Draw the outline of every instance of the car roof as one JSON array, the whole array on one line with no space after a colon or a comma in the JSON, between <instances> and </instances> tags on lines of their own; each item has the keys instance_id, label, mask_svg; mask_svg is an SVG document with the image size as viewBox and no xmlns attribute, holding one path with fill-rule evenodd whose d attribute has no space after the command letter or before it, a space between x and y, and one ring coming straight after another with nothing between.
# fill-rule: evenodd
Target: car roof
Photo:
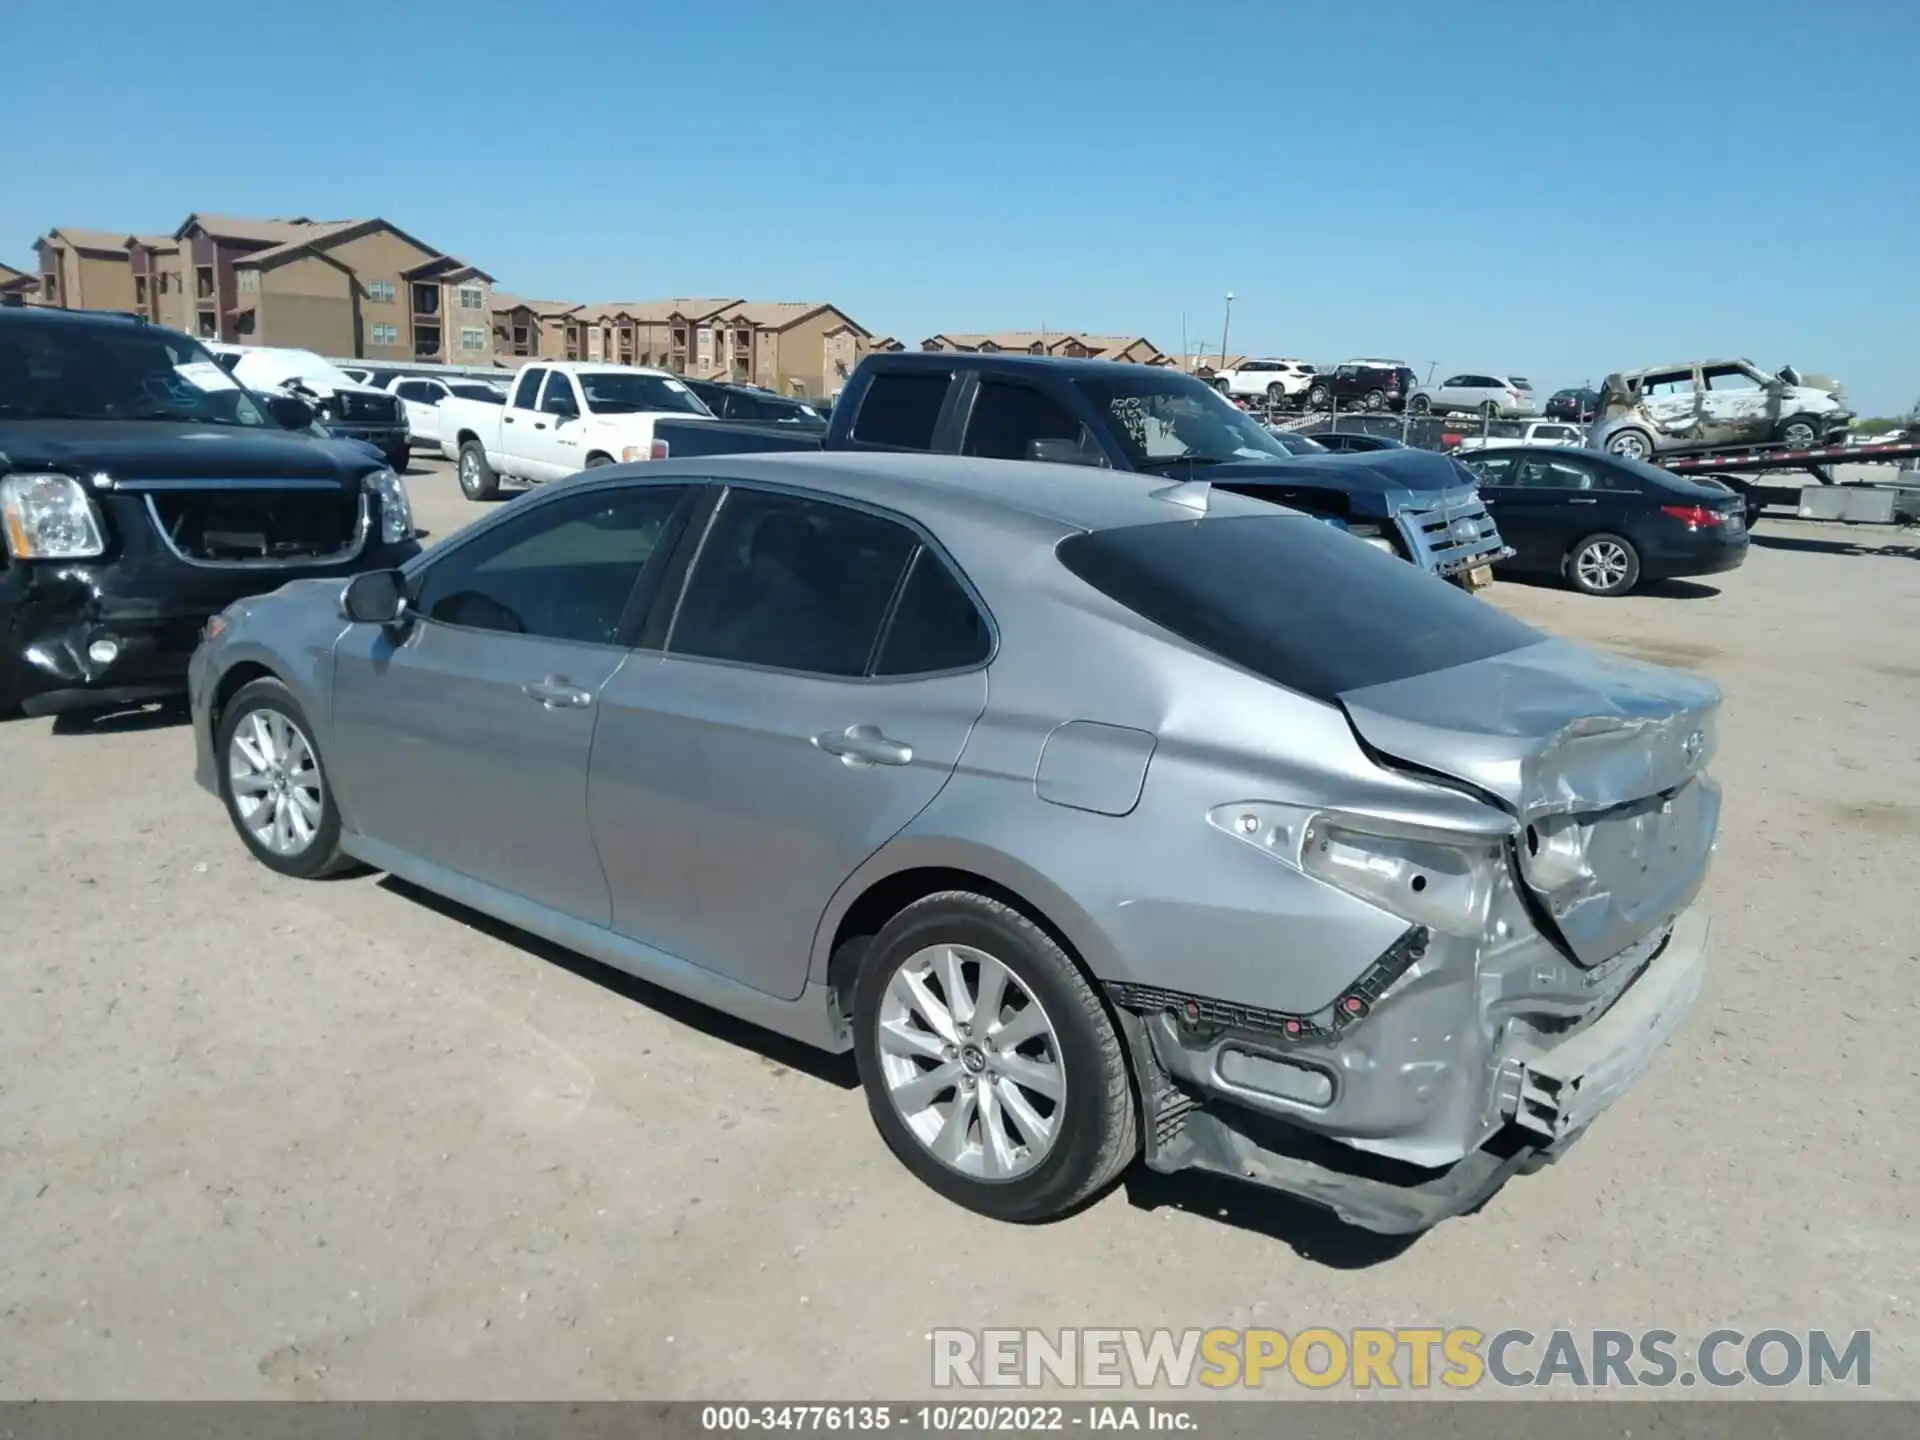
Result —
<instances>
[{"instance_id":1,"label":"car roof","mask_svg":"<svg viewBox=\"0 0 1920 1440\"><path fill-rule=\"evenodd\" d=\"M1762 368L1751 360L1743 357L1724 357L1679 361L1663 364L1645 365L1621 372L1623 377L1635 377L1649 373L1670 370L1683 370L1728 365L1745 366L1758 371Z\"/></svg>"},{"instance_id":2,"label":"car roof","mask_svg":"<svg viewBox=\"0 0 1920 1440\"><path fill-rule=\"evenodd\" d=\"M513 373L535 366L572 375L610 373L639 374L679 380L684 378L658 368L620 364L615 362L604 362L565 360L543 360L536 358L529 358L526 364Z\"/></svg>"},{"instance_id":3,"label":"car roof","mask_svg":"<svg viewBox=\"0 0 1920 1440\"><path fill-rule=\"evenodd\" d=\"M0 308L0 323L17 326L72 326L109 325L120 328L150 325L145 318L130 312L80 311L34 306Z\"/></svg>"},{"instance_id":4,"label":"car roof","mask_svg":"<svg viewBox=\"0 0 1920 1440\"><path fill-rule=\"evenodd\" d=\"M956 366L1041 371L1076 378L1083 376L1110 376L1143 369L1154 373L1191 378L1175 368L1131 365L1092 357L1037 356L1018 352L940 351L906 351L873 358L867 362L882 372L908 370L950 370Z\"/></svg>"},{"instance_id":5,"label":"car roof","mask_svg":"<svg viewBox=\"0 0 1920 1440\"><path fill-rule=\"evenodd\" d=\"M1137 474L1087 466L929 454L812 451L759 453L646 463L627 468L627 473L644 476L676 474L712 479L783 483L893 509L933 523L942 518L1040 520L1067 530L1094 530L1128 525L1250 515L1299 514L1267 502L1206 486L1204 513L1165 497L1173 489L1195 496L1206 483L1184 488L1176 477Z\"/></svg>"}]
</instances>

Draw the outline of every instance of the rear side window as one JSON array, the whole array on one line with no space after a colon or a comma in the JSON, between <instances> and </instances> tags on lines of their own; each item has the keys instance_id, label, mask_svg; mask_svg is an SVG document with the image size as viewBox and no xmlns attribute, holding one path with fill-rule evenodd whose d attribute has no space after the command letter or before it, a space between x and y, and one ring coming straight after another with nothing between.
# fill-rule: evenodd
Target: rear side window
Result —
<instances>
[{"instance_id":1,"label":"rear side window","mask_svg":"<svg viewBox=\"0 0 1920 1440\"><path fill-rule=\"evenodd\" d=\"M920 451L931 450L936 424L951 381L951 374L944 372L884 372L873 375L857 414L851 437L856 442Z\"/></svg>"},{"instance_id":2,"label":"rear side window","mask_svg":"<svg viewBox=\"0 0 1920 1440\"><path fill-rule=\"evenodd\" d=\"M1537 643L1545 636L1487 604L1325 524L1294 516L1275 515L1156 523L1079 534L1062 542L1056 553L1071 572L1125 607L1222 660L1298 692L1329 702L1350 691L1466 664Z\"/></svg>"},{"instance_id":3,"label":"rear side window","mask_svg":"<svg viewBox=\"0 0 1920 1440\"><path fill-rule=\"evenodd\" d=\"M735 489L728 492L704 542L668 642L669 653L834 676L864 676L906 567L919 546L918 536L904 526L864 511L780 493Z\"/></svg>"},{"instance_id":4,"label":"rear side window","mask_svg":"<svg viewBox=\"0 0 1920 1440\"><path fill-rule=\"evenodd\" d=\"M992 646L986 621L961 585L936 555L924 548L916 556L883 641L874 674L889 676L920 674L965 668L985 661Z\"/></svg>"},{"instance_id":5,"label":"rear side window","mask_svg":"<svg viewBox=\"0 0 1920 1440\"><path fill-rule=\"evenodd\" d=\"M1081 424L1045 394L1031 387L983 379L976 393L963 450L965 455L999 459L1027 459L1029 443L1040 439L1079 440Z\"/></svg>"}]
</instances>

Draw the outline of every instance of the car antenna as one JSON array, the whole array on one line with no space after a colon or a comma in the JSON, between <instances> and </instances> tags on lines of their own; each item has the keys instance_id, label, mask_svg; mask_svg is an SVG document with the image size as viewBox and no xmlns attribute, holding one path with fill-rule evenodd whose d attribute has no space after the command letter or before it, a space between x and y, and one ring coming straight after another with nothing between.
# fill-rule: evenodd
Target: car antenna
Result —
<instances>
[{"instance_id":1,"label":"car antenna","mask_svg":"<svg viewBox=\"0 0 1920 1440\"><path fill-rule=\"evenodd\" d=\"M1181 506L1201 515L1208 513L1211 487L1209 482L1201 480L1189 480L1150 492L1153 498Z\"/></svg>"}]
</instances>

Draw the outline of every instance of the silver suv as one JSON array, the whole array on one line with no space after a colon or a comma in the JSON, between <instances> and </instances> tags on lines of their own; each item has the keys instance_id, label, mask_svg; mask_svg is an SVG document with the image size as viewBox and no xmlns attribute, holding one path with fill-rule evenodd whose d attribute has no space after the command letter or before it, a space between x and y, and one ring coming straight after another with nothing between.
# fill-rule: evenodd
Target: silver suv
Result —
<instances>
[{"instance_id":1,"label":"silver suv","mask_svg":"<svg viewBox=\"0 0 1920 1440\"><path fill-rule=\"evenodd\" d=\"M1589 442L1594 447L1634 459L1692 450L1778 444L1790 449L1809 449L1843 440L1854 413L1840 399L1837 383L1809 384L1790 366L1770 376L1745 359L1717 359L1666 365L1607 376Z\"/></svg>"},{"instance_id":2,"label":"silver suv","mask_svg":"<svg viewBox=\"0 0 1920 1440\"><path fill-rule=\"evenodd\" d=\"M1540 411L1530 381L1522 376L1479 373L1462 373L1450 377L1437 385L1426 385L1415 388L1408 400L1409 409L1416 414L1459 412L1477 414L1492 418L1523 418L1538 415Z\"/></svg>"}]
</instances>

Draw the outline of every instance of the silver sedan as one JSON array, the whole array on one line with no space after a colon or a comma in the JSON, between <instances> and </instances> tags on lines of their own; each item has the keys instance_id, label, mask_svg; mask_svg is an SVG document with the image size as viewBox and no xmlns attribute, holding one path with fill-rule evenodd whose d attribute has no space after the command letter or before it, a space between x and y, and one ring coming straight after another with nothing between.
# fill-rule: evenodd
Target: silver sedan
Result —
<instances>
[{"instance_id":1,"label":"silver sedan","mask_svg":"<svg viewBox=\"0 0 1920 1440\"><path fill-rule=\"evenodd\" d=\"M1377 1231L1412 1231L1474 1206L1510 1175L1556 1157L1647 1065L1701 985L1706 920L1690 909L1708 863L1720 802L1708 773L1719 697L1710 682L1558 642L1324 524L1219 488L1061 466L924 456L738 456L602 470L516 501L397 571L293 584L217 616L191 667L198 774L259 862L290 878L371 866L775 1031L856 1057L876 1127L897 1156L936 1191L994 1217L1035 1220L1071 1209L1132 1164L1214 1170L1304 1197Z\"/></svg>"}]
</instances>

